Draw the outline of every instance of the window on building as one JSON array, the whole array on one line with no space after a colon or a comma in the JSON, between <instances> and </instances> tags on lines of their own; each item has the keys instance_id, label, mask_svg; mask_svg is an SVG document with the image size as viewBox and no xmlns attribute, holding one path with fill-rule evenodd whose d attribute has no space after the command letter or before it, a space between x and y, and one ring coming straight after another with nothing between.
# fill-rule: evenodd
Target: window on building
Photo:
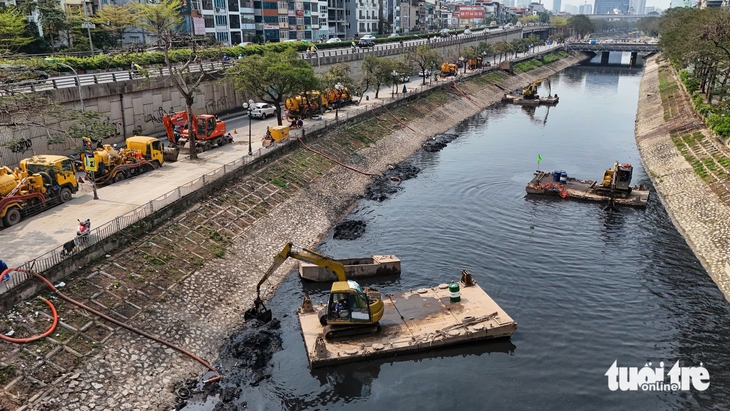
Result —
<instances>
[{"instance_id":1,"label":"window on building","mask_svg":"<svg viewBox=\"0 0 730 411\"><path fill-rule=\"evenodd\" d=\"M296 25L296 17L292 16L289 16L288 19L288 24L294 26L292 25Z\"/></svg>"},{"instance_id":2,"label":"window on building","mask_svg":"<svg viewBox=\"0 0 730 411\"><path fill-rule=\"evenodd\" d=\"M257 21L255 21L255 17L252 15L241 15L241 23L244 24L253 24Z\"/></svg>"},{"instance_id":3,"label":"window on building","mask_svg":"<svg viewBox=\"0 0 730 411\"><path fill-rule=\"evenodd\" d=\"M312 24L311 19L311 17L304 17L304 24L306 25L310 25Z\"/></svg>"},{"instance_id":4,"label":"window on building","mask_svg":"<svg viewBox=\"0 0 730 411\"><path fill-rule=\"evenodd\" d=\"M311 20L311 24L314 25L318 25L319 23L319 18L317 17L312 17Z\"/></svg>"},{"instance_id":5,"label":"window on building","mask_svg":"<svg viewBox=\"0 0 730 411\"><path fill-rule=\"evenodd\" d=\"M220 33L216 33L216 38L219 42L223 42L227 43L229 40L229 33L227 32L218 32Z\"/></svg>"},{"instance_id":6,"label":"window on building","mask_svg":"<svg viewBox=\"0 0 730 411\"><path fill-rule=\"evenodd\" d=\"M321 15L326 14L327 14L328 10L327 12L327 6L320 6L319 8L319 12Z\"/></svg>"},{"instance_id":7,"label":"window on building","mask_svg":"<svg viewBox=\"0 0 730 411\"><path fill-rule=\"evenodd\" d=\"M216 26L226 26L228 25L228 21L227 16L214 16L215 18L215 22Z\"/></svg>"},{"instance_id":8,"label":"window on building","mask_svg":"<svg viewBox=\"0 0 730 411\"><path fill-rule=\"evenodd\" d=\"M304 36L305 39L312 39L312 32L310 31L305 31Z\"/></svg>"},{"instance_id":9,"label":"window on building","mask_svg":"<svg viewBox=\"0 0 730 411\"><path fill-rule=\"evenodd\" d=\"M306 2L304 3L303 4L303 10L306 11L311 11L310 4L311 3Z\"/></svg>"},{"instance_id":10,"label":"window on building","mask_svg":"<svg viewBox=\"0 0 730 411\"><path fill-rule=\"evenodd\" d=\"M359 31L362 32L366 31L365 30L365 23L360 23L360 27Z\"/></svg>"},{"instance_id":11,"label":"window on building","mask_svg":"<svg viewBox=\"0 0 730 411\"><path fill-rule=\"evenodd\" d=\"M279 23L288 23L288 17L286 16L279 16Z\"/></svg>"},{"instance_id":12,"label":"window on building","mask_svg":"<svg viewBox=\"0 0 730 411\"><path fill-rule=\"evenodd\" d=\"M238 0L229 0L228 3L228 10L231 11L239 11Z\"/></svg>"},{"instance_id":13,"label":"window on building","mask_svg":"<svg viewBox=\"0 0 730 411\"><path fill-rule=\"evenodd\" d=\"M254 15L254 21L255 23L259 23L263 22L263 17L261 16L256 15L255 17Z\"/></svg>"},{"instance_id":14,"label":"window on building","mask_svg":"<svg viewBox=\"0 0 730 411\"><path fill-rule=\"evenodd\" d=\"M235 29L240 28L240 17L239 19L237 15L231 15L230 18L230 28Z\"/></svg>"},{"instance_id":15,"label":"window on building","mask_svg":"<svg viewBox=\"0 0 730 411\"><path fill-rule=\"evenodd\" d=\"M138 36L130 36L129 39L131 43L137 44L141 42L141 38Z\"/></svg>"},{"instance_id":16,"label":"window on building","mask_svg":"<svg viewBox=\"0 0 730 411\"><path fill-rule=\"evenodd\" d=\"M278 16L264 16L264 19L263 19L265 23L278 23Z\"/></svg>"},{"instance_id":17,"label":"window on building","mask_svg":"<svg viewBox=\"0 0 730 411\"><path fill-rule=\"evenodd\" d=\"M212 10L213 8L213 4L212 0L203 0L202 2L202 6L204 10Z\"/></svg>"},{"instance_id":18,"label":"window on building","mask_svg":"<svg viewBox=\"0 0 730 411\"><path fill-rule=\"evenodd\" d=\"M223 10L226 6L226 0L214 0L214 6L217 8L223 8Z\"/></svg>"},{"instance_id":19,"label":"window on building","mask_svg":"<svg viewBox=\"0 0 730 411\"><path fill-rule=\"evenodd\" d=\"M262 9L269 9L274 10L278 9L278 6L276 2L263 2L262 5Z\"/></svg>"},{"instance_id":20,"label":"window on building","mask_svg":"<svg viewBox=\"0 0 730 411\"><path fill-rule=\"evenodd\" d=\"M288 9L288 2L284 2L279 2L278 4L278 8L283 9Z\"/></svg>"},{"instance_id":21,"label":"window on building","mask_svg":"<svg viewBox=\"0 0 730 411\"><path fill-rule=\"evenodd\" d=\"M254 1L253 4L253 8L256 9L262 9L262 2L260 1Z\"/></svg>"},{"instance_id":22,"label":"window on building","mask_svg":"<svg viewBox=\"0 0 730 411\"><path fill-rule=\"evenodd\" d=\"M205 26L207 28L214 28L215 24L214 23L214 19L212 15L203 15Z\"/></svg>"}]
</instances>

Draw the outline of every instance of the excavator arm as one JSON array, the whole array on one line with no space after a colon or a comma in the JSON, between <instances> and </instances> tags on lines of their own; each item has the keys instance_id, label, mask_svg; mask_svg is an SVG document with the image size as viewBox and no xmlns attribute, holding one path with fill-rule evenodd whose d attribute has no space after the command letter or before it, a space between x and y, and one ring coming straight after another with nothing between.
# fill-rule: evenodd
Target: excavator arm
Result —
<instances>
[{"instance_id":1,"label":"excavator arm","mask_svg":"<svg viewBox=\"0 0 730 411\"><path fill-rule=\"evenodd\" d=\"M338 281L346 281L346 277L343 264L327 256L318 253L312 250L288 242L281 251L274 256L274 260L264 275L258 283L256 289L256 297L253 308L246 311L244 317L247 320L253 318L257 318L263 322L267 322L271 320L271 311L266 309L260 296L260 291L261 287L272 274L289 258L294 258L301 261L309 262L318 266L327 268L334 272L337 277Z\"/></svg>"},{"instance_id":2,"label":"excavator arm","mask_svg":"<svg viewBox=\"0 0 730 411\"><path fill-rule=\"evenodd\" d=\"M527 97L531 97L535 95L537 90L537 87L541 82L546 81L549 89L549 93L551 94L551 87L550 80L547 76L546 78L541 78L535 81L525 88L523 90L523 96Z\"/></svg>"}]
</instances>

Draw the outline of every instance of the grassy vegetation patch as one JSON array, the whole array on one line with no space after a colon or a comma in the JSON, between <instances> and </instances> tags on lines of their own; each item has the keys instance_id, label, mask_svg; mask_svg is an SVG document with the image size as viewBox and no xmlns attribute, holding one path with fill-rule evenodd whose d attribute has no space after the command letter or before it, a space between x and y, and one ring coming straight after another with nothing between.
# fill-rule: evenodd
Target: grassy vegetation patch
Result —
<instances>
[{"instance_id":1,"label":"grassy vegetation patch","mask_svg":"<svg viewBox=\"0 0 730 411\"><path fill-rule=\"evenodd\" d=\"M542 62L536 59L531 59L515 64L513 67L513 71L517 74L529 71L536 68L543 66Z\"/></svg>"}]
</instances>

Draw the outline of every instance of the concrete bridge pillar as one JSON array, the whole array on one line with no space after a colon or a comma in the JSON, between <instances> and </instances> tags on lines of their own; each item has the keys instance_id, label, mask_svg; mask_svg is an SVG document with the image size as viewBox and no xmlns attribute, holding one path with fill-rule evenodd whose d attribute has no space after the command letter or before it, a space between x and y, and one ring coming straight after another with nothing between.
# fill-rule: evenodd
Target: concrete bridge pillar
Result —
<instances>
[{"instance_id":1,"label":"concrete bridge pillar","mask_svg":"<svg viewBox=\"0 0 730 411\"><path fill-rule=\"evenodd\" d=\"M610 52L602 52L601 55L601 65L608 65L609 61Z\"/></svg>"},{"instance_id":2,"label":"concrete bridge pillar","mask_svg":"<svg viewBox=\"0 0 730 411\"><path fill-rule=\"evenodd\" d=\"M638 54L637 52L636 52L632 52L630 55L630 61L629 65L631 66L635 66L639 63L637 62Z\"/></svg>"}]
</instances>

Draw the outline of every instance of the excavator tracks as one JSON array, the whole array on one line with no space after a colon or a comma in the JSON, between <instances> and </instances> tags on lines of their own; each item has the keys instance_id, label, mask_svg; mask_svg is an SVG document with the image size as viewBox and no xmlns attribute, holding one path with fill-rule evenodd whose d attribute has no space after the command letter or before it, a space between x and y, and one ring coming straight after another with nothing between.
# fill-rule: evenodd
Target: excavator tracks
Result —
<instances>
[{"instance_id":1,"label":"excavator tracks","mask_svg":"<svg viewBox=\"0 0 730 411\"><path fill-rule=\"evenodd\" d=\"M326 340L334 340L348 337L364 335L369 335L378 333L381 331L381 327L379 323L367 325L329 325L324 327L323 332Z\"/></svg>"}]
</instances>

